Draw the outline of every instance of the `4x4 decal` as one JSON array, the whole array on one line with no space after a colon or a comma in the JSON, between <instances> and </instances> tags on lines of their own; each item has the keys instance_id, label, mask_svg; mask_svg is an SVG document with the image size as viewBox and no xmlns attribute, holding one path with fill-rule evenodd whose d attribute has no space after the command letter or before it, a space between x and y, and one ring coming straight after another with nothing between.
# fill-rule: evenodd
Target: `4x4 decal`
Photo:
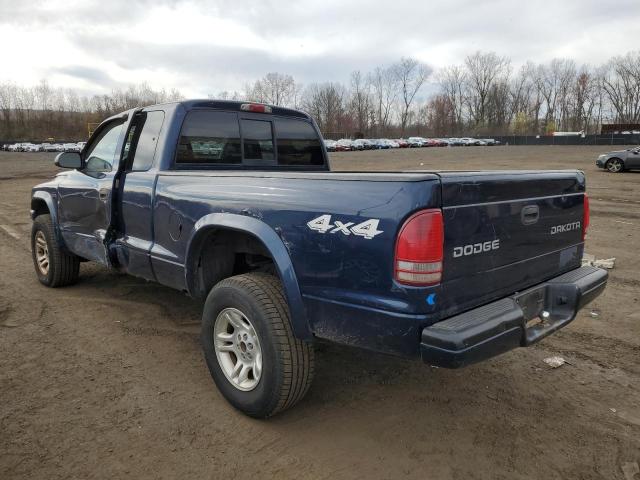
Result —
<instances>
[{"instance_id":1,"label":"4x4 decal","mask_svg":"<svg viewBox=\"0 0 640 480\"><path fill-rule=\"evenodd\" d=\"M377 235L384 233L378 227L380 219L369 219L356 225L355 222L345 222L338 220L332 223L331 215L324 214L308 222L307 225L310 229L322 233L329 233L334 234L339 232L346 236L353 235L364 237L366 239L372 239Z\"/></svg>"}]
</instances>

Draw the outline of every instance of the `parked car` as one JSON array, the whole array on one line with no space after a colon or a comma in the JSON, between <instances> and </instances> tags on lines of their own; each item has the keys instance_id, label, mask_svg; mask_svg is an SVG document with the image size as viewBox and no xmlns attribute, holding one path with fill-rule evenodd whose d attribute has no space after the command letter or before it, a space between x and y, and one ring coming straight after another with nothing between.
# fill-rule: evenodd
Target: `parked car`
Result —
<instances>
[{"instance_id":1,"label":"parked car","mask_svg":"<svg viewBox=\"0 0 640 480\"><path fill-rule=\"evenodd\" d=\"M25 151L25 150L27 143L15 143L9 147L9 151L16 152L21 152Z\"/></svg>"},{"instance_id":2,"label":"parked car","mask_svg":"<svg viewBox=\"0 0 640 480\"><path fill-rule=\"evenodd\" d=\"M222 395L236 408L253 417L268 417L297 403L309 389L314 371L314 342L329 341L422 360L428 365L455 368L489 358L520 346L529 346L573 321L577 312L605 290L607 271L580 265L589 218L584 174L576 170L522 172L515 178L512 172L420 172L386 173L331 172L316 125L307 114L285 108L239 102L202 100L176 102L132 110L106 119L95 131L84 151L59 153L55 165L71 170L33 188L31 200L31 247L36 278L45 286L58 287L77 282L80 262L89 261L174 288L204 300L200 341L209 370ZM136 130L142 132L125 155L119 145ZM194 143L222 143L216 151L197 151Z\"/></svg>"},{"instance_id":3,"label":"parked car","mask_svg":"<svg viewBox=\"0 0 640 480\"><path fill-rule=\"evenodd\" d=\"M624 150L614 151L600 155L596 161L596 166L607 170L612 173L619 173L627 170L640 169L640 147L635 147Z\"/></svg>"},{"instance_id":4,"label":"parked car","mask_svg":"<svg viewBox=\"0 0 640 480\"><path fill-rule=\"evenodd\" d=\"M407 140L409 146L414 148L417 147L422 147L425 145L425 141L426 140L421 137L409 137Z\"/></svg>"},{"instance_id":5,"label":"parked car","mask_svg":"<svg viewBox=\"0 0 640 480\"><path fill-rule=\"evenodd\" d=\"M329 140L325 139L324 141L325 147L328 152L332 152L336 151L336 141L332 140Z\"/></svg>"},{"instance_id":6,"label":"parked car","mask_svg":"<svg viewBox=\"0 0 640 480\"><path fill-rule=\"evenodd\" d=\"M348 139L341 139L336 142L336 151L351 151L352 149L352 140Z\"/></svg>"},{"instance_id":7,"label":"parked car","mask_svg":"<svg viewBox=\"0 0 640 480\"><path fill-rule=\"evenodd\" d=\"M448 139L448 141L450 146L463 146L466 144L459 138L452 137Z\"/></svg>"},{"instance_id":8,"label":"parked car","mask_svg":"<svg viewBox=\"0 0 640 480\"><path fill-rule=\"evenodd\" d=\"M364 140L362 139L357 139L352 142L352 150L357 150L361 151L366 149L366 144Z\"/></svg>"},{"instance_id":9,"label":"parked car","mask_svg":"<svg viewBox=\"0 0 640 480\"><path fill-rule=\"evenodd\" d=\"M391 147L383 140L385 139L371 139L373 146L374 144L374 149L387 149Z\"/></svg>"},{"instance_id":10,"label":"parked car","mask_svg":"<svg viewBox=\"0 0 640 480\"><path fill-rule=\"evenodd\" d=\"M487 138L489 139L482 139L486 144L488 146L496 146L501 144L501 142L491 138Z\"/></svg>"},{"instance_id":11,"label":"parked car","mask_svg":"<svg viewBox=\"0 0 640 480\"><path fill-rule=\"evenodd\" d=\"M73 152L77 152L79 151L77 143L64 143L62 146L63 151Z\"/></svg>"},{"instance_id":12,"label":"parked car","mask_svg":"<svg viewBox=\"0 0 640 480\"><path fill-rule=\"evenodd\" d=\"M399 148L408 148L409 146L409 144L407 140L403 139L395 139L397 140L393 140L399 145Z\"/></svg>"}]
</instances>

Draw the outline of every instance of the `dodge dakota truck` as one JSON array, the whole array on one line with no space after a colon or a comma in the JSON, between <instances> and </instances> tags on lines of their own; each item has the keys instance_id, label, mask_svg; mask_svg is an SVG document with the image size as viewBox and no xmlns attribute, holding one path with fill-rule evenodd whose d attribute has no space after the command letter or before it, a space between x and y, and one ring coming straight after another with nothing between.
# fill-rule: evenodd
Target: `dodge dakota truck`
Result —
<instances>
[{"instance_id":1,"label":"dodge dakota truck","mask_svg":"<svg viewBox=\"0 0 640 480\"><path fill-rule=\"evenodd\" d=\"M454 368L481 361L518 347L531 345L574 320L577 311L604 291L607 271L580 265L590 215L582 171L339 172L332 170L317 126L306 113L264 104L203 100L192 100L133 109L107 119L97 128L82 152L59 153L54 163L65 169L54 178L33 188L31 201L33 262L39 282L53 288L77 282L80 262L89 261L177 289L204 301L201 341L210 375L225 398L239 410L253 417L266 418L297 403L309 389L314 371L314 342L328 341L422 360L429 365Z\"/></svg>"}]
</instances>

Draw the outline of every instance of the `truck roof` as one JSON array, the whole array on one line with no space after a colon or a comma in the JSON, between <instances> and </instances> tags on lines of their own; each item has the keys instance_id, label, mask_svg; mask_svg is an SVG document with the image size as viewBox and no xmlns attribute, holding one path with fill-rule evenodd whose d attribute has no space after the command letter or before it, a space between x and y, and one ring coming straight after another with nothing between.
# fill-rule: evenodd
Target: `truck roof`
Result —
<instances>
[{"instance_id":1,"label":"truck roof","mask_svg":"<svg viewBox=\"0 0 640 480\"><path fill-rule=\"evenodd\" d=\"M298 110L256 102L228 100L204 99L192 99L147 106L145 109L152 109L153 107L170 105L183 107L185 110L189 110L199 108L205 108L220 109L234 111L241 111L242 104L249 104L266 105L271 108L270 114L275 115L290 116L302 118L312 121L311 117L306 113Z\"/></svg>"}]
</instances>

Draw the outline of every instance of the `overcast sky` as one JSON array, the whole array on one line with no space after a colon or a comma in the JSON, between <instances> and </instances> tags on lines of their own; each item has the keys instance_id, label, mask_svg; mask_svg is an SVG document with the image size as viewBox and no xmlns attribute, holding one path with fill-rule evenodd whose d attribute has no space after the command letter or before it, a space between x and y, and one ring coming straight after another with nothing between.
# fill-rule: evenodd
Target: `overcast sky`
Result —
<instances>
[{"instance_id":1,"label":"overcast sky","mask_svg":"<svg viewBox=\"0 0 640 480\"><path fill-rule=\"evenodd\" d=\"M613 55L640 48L640 0L590 0L522 1L514 0L382 1L374 0L354 2L327 0L256 1L104 0L0 0L0 80L31 85L46 77L51 85L77 89L85 93L109 92L113 87L146 81L154 88L176 88L189 97L202 97L225 90L241 90L245 83L272 71L291 74L300 82L347 81L350 72L357 69L365 72L379 65L391 64L402 56L412 56L436 68L462 62L466 55L477 50L492 51L510 57L516 67L528 59L539 62L558 57L570 57L581 63L599 64Z\"/></svg>"}]
</instances>

